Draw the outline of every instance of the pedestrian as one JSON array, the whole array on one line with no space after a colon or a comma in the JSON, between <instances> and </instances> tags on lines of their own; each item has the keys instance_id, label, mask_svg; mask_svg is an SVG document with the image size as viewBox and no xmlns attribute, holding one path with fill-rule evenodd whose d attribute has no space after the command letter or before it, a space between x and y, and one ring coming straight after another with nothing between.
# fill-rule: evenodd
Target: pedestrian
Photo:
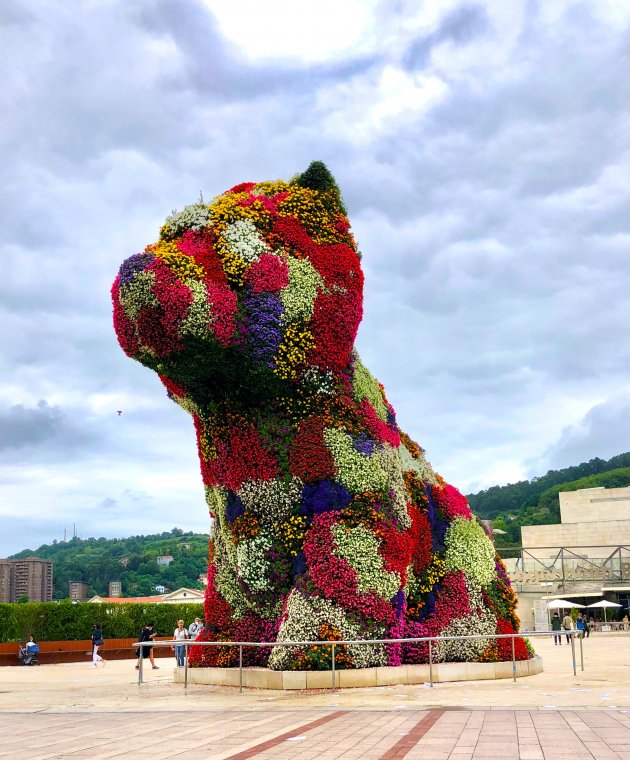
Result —
<instances>
[{"instance_id":1,"label":"pedestrian","mask_svg":"<svg viewBox=\"0 0 630 760\"><path fill-rule=\"evenodd\" d=\"M623 626L623 630L627 631L629 628L629 619L627 614L623 616L622 622Z\"/></svg>"},{"instance_id":2,"label":"pedestrian","mask_svg":"<svg viewBox=\"0 0 630 760\"><path fill-rule=\"evenodd\" d=\"M553 633L554 645L562 645L562 640L560 631L562 627L560 618L558 612L555 612L552 617L551 622L551 626Z\"/></svg>"},{"instance_id":3,"label":"pedestrian","mask_svg":"<svg viewBox=\"0 0 630 760\"><path fill-rule=\"evenodd\" d=\"M32 635L31 635L26 643L26 650L27 654L32 655L36 655L39 651L39 646Z\"/></svg>"},{"instance_id":4,"label":"pedestrian","mask_svg":"<svg viewBox=\"0 0 630 760\"><path fill-rule=\"evenodd\" d=\"M584 631L586 638L590 637L590 632L591 628L588 617L585 613L583 617L584 625Z\"/></svg>"},{"instance_id":5,"label":"pedestrian","mask_svg":"<svg viewBox=\"0 0 630 760\"><path fill-rule=\"evenodd\" d=\"M173 638L176 641L186 641L189 637L189 631L185 628L183 620L178 620L177 627L174 631ZM182 667L185 665L186 653L186 646L182 644L178 644L173 647L177 664L178 667Z\"/></svg>"},{"instance_id":6,"label":"pedestrian","mask_svg":"<svg viewBox=\"0 0 630 760\"><path fill-rule=\"evenodd\" d=\"M578 632L579 638L583 639L585 635L585 631L586 627L584 617L583 619L582 613L578 613L575 625Z\"/></svg>"},{"instance_id":7,"label":"pedestrian","mask_svg":"<svg viewBox=\"0 0 630 760\"><path fill-rule=\"evenodd\" d=\"M150 642L154 641L157 635L153 623L146 623L138 638L139 642ZM142 656L143 659L149 659L153 669L160 669L155 663L153 647L148 645L146 646L138 647L137 652L138 657ZM137 664L135 669L139 669L139 664Z\"/></svg>"},{"instance_id":8,"label":"pedestrian","mask_svg":"<svg viewBox=\"0 0 630 760\"><path fill-rule=\"evenodd\" d=\"M104 645L104 640L101 625L96 622L93 626L93 630L91 634L92 648L92 667L97 668L98 662L102 662L105 667L106 662L102 656L98 654L99 649Z\"/></svg>"},{"instance_id":9,"label":"pedestrian","mask_svg":"<svg viewBox=\"0 0 630 760\"><path fill-rule=\"evenodd\" d=\"M194 621L190 625L188 628L189 634L191 639L196 639L203 627L203 622L200 617L196 617Z\"/></svg>"},{"instance_id":10,"label":"pedestrian","mask_svg":"<svg viewBox=\"0 0 630 760\"><path fill-rule=\"evenodd\" d=\"M571 633L570 633L573 629L573 620L570 614L568 612L563 618L562 623L562 627L566 634L567 643L570 643L571 639Z\"/></svg>"}]
</instances>

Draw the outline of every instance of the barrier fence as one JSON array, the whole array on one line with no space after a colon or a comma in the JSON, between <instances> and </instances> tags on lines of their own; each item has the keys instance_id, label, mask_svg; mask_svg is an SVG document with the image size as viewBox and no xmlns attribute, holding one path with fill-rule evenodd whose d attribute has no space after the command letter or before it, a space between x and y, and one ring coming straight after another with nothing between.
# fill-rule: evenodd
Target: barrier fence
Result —
<instances>
[{"instance_id":1,"label":"barrier fence","mask_svg":"<svg viewBox=\"0 0 630 760\"><path fill-rule=\"evenodd\" d=\"M188 687L188 658L191 646L239 647L239 693L243 692L243 647L294 647L323 646L331 648L331 684L332 692L336 690L335 672L336 674L335 658L336 646L345 645L360 645L371 646L387 644L410 644L428 643L429 686L434 687L433 672L433 649L436 642L485 639L511 639L513 681L516 681L515 639L526 637L554 636L562 635L570 638L573 675L577 676L575 638L578 637L580 652L580 667L584 672L583 642L579 631L575 630L567 631L563 630L558 632L545 632L527 631L516 634L485 634L462 636L446 636L388 639L317 641L253 642L199 641L193 640L175 641L135 642L132 647L139 650L138 657L138 684L143 684L144 647L185 647L184 672L184 688Z\"/></svg>"}]
</instances>

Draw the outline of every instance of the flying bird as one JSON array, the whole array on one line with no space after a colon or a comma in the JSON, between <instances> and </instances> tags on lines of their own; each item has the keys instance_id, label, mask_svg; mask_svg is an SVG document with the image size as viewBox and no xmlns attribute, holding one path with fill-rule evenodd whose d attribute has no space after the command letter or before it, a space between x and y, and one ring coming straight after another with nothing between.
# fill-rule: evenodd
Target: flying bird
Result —
<instances>
[{"instance_id":1,"label":"flying bird","mask_svg":"<svg viewBox=\"0 0 630 760\"><path fill-rule=\"evenodd\" d=\"M122 410L117 410L118 417L119 416L122 414Z\"/></svg>"}]
</instances>

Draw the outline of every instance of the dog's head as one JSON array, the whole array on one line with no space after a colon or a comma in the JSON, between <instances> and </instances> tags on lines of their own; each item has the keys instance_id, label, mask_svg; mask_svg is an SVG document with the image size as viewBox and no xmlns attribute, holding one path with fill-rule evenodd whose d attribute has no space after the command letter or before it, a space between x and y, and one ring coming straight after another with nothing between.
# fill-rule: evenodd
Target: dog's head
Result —
<instances>
[{"instance_id":1,"label":"dog's head","mask_svg":"<svg viewBox=\"0 0 630 760\"><path fill-rule=\"evenodd\" d=\"M362 275L359 255L335 180L321 162L314 162L309 169L289 182L242 183L207 204L201 201L167 217L158 242L124 261L112 289L115 330L124 353L157 371L169 389L202 405L234 397L247 404L282 394L288 385L314 385L330 383L348 366L356 333L362 314Z\"/></svg>"}]
</instances>

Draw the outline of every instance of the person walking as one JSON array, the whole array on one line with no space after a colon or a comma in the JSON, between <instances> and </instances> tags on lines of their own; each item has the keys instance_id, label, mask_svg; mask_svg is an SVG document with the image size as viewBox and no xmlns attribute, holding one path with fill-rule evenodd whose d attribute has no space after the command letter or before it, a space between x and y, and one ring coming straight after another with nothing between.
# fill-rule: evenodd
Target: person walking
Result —
<instances>
[{"instance_id":1,"label":"person walking","mask_svg":"<svg viewBox=\"0 0 630 760\"><path fill-rule=\"evenodd\" d=\"M185 628L183 620L178 620L177 627L174 631L173 638L176 641L186 641L189 637L189 631ZM186 655L186 646L182 644L178 644L173 647L178 667L182 667L185 665Z\"/></svg>"},{"instance_id":2,"label":"person walking","mask_svg":"<svg viewBox=\"0 0 630 760\"><path fill-rule=\"evenodd\" d=\"M554 645L562 645L562 640L560 632L562 628L561 621L558 612L555 612L552 617L551 622L551 628L553 632Z\"/></svg>"},{"instance_id":3,"label":"person walking","mask_svg":"<svg viewBox=\"0 0 630 760\"><path fill-rule=\"evenodd\" d=\"M150 642L154 641L157 635L153 623L146 623L138 638L139 642ZM155 663L153 647L148 645L146 646L138 647L137 651L137 655L139 658L141 653L143 659L149 659L153 669L160 669ZM137 664L135 669L139 669L139 664Z\"/></svg>"},{"instance_id":4,"label":"person walking","mask_svg":"<svg viewBox=\"0 0 630 760\"><path fill-rule=\"evenodd\" d=\"M570 643L571 639L571 633L570 633L573 629L573 620L570 614L568 612L563 618L562 623L562 627L566 634L567 643Z\"/></svg>"},{"instance_id":5,"label":"person walking","mask_svg":"<svg viewBox=\"0 0 630 760\"><path fill-rule=\"evenodd\" d=\"M203 627L203 622L200 617L196 617L194 621L189 625L188 630L190 638L194 640L199 634Z\"/></svg>"},{"instance_id":6,"label":"person walking","mask_svg":"<svg viewBox=\"0 0 630 760\"><path fill-rule=\"evenodd\" d=\"M98 654L99 649L104 645L104 640L101 625L96 622L93 626L93 630L91 634L92 648L92 667L96 669L98 662L102 662L105 667L106 662L102 656Z\"/></svg>"},{"instance_id":7,"label":"person walking","mask_svg":"<svg viewBox=\"0 0 630 760\"><path fill-rule=\"evenodd\" d=\"M578 613L576 621L576 628L579 633L579 636L582 640L585 636L586 625L585 620L582 615L582 613Z\"/></svg>"}]
</instances>

